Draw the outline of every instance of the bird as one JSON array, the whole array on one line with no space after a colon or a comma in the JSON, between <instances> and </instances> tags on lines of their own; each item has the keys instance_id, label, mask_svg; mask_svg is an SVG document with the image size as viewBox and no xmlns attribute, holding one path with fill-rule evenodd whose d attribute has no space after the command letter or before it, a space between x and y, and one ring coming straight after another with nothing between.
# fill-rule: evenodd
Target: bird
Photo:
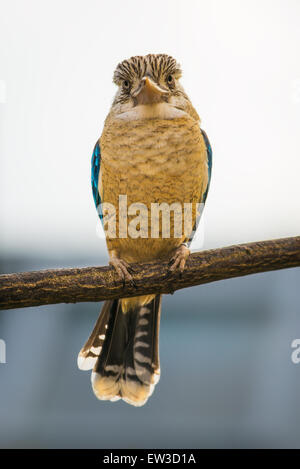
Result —
<instances>
[{"instance_id":1,"label":"bird","mask_svg":"<svg viewBox=\"0 0 300 469\"><path fill-rule=\"evenodd\" d=\"M168 261L170 275L182 275L190 252L189 247L205 203L210 183L212 164L212 149L199 117L180 81L182 71L178 61L168 54L150 54L142 56L134 56L119 63L112 76L117 89L100 137L96 142L92 156L92 172L91 177L93 197L101 222L107 217L106 224L115 219L115 227L111 233L105 232L110 264L124 283L128 282L134 285L132 264L153 261ZM159 333L161 310L161 294L151 294L105 301L95 326L88 340L79 353L77 362L80 370L91 370L92 389L98 399L113 401L122 400L136 407L143 406L151 395L160 378ZM167 207L180 206L179 215L184 213L183 206L191 207L187 228L177 233L175 210L170 212L170 225L169 236L164 236L160 212L151 218L152 208L163 205ZM127 206L141 206L139 221L132 237L128 233L130 224L134 222L134 214L128 212L125 222L120 207L120 197L125 198ZM115 208L113 215L108 213L107 205Z\"/></svg>"}]
</instances>

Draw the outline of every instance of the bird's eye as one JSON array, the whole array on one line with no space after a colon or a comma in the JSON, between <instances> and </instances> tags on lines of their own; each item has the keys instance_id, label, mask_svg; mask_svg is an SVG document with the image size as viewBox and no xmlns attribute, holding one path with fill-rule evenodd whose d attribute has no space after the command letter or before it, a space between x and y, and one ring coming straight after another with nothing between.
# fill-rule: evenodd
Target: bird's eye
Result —
<instances>
[{"instance_id":1,"label":"bird's eye","mask_svg":"<svg viewBox=\"0 0 300 469\"><path fill-rule=\"evenodd\" d=\"M173 80L173 76L172 75L168 75L167 80L168 84L172 84L174 79Z\"/></svg>"},{"instance_id":2,"label":"bird's eye","mask_svg":"<svg viewBox=\"0 0 300 469\"><path fill-rule=\"evenodd\" d=\"M129 89L130 85L130 82L128 80L124 80L123 85L125 89Z\"/></svg>"}]
</instances>

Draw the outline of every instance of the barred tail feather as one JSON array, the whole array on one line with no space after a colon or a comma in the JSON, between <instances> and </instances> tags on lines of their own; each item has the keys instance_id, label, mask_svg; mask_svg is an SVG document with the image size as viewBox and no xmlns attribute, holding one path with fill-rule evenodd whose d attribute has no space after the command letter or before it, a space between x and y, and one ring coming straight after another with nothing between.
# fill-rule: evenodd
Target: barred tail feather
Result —
<instances>
[{"instance_id":1,"label":"barred tail feather","mask_svg":"<svg viewBox=\"0 0 300 469\"><path fill-rule=\"evenodd\" d=\"M81 369L93 369L91 379L94 393L99 399L114 401L120 399L135 406L140 406L146 403L160 377L159 352L159 330L161 298L158 294L145 305L137 296L136 303L131 305L130 309L123 313L122 306L122 300L114 300L105 302L99 318L89 339L80 352L78 360Z\"/></svg>"},{"instance_id":2,"label":"barred tail feather","mask_svg":"<svg viewBox=\"0 0 300 469\"><path fill-rule=\"evenodd\" d=\"M118 300L110 300L105 302L102 309L98 319L92 332L88 340L84 346L80 351L77 360L77 364L79 369L84 370L88 370L93 369L102 350L103 345L107 330L110 313L112 311L117 307Z\"/></svg>"}]
</instances>

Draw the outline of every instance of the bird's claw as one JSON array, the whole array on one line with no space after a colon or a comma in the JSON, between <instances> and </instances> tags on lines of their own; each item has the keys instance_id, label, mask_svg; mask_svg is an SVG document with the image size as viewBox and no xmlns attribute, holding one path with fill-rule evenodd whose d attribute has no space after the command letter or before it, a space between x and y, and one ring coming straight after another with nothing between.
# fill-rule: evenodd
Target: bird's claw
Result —
<instances>
[{"instance_id":1,"label":"bird's claw","mask_svg":"<svg viewBox=\"0 0 300 469\"><path fill-rule=\"evenodd\" d=\"M136 288L136 284L131 274L132 273L134 273L134 269L130 266L130 264L123 259L116 257L112 257L109 262L109 263L115 270L123 282L123 286L125 286L126 280L132 286Z\"/></svg>"},{"instance_id":2,"label":"bird's claw","mask_svg":"<svg viewBox=\"0 0 300 469\"><path fill-rule=\"evenodd\" d=\"M186 261L190 254L190 250L183 244L176 249L175 253L172 257L169 262L169 270L172 272L176 271L174 270L179 270L181 274L183 272L186 264Z\"/></svg>"}]
</instances>

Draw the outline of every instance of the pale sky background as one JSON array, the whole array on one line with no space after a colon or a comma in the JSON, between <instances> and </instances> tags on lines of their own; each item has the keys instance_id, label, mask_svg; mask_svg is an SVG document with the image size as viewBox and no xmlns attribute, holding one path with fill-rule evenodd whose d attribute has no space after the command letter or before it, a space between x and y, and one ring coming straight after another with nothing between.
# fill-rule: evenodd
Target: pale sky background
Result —
<instances>
[{"instance_id":1,"label":"pale sky background","mask_svg":"<svg viewBox=\"0 0 300 469\"><path fill-rule=\"evenodd\" d=\"M205 211L204 248L300 234L300 59L300 0L187 0L116 1L22 0L1 0L0 5L0 191L1 250L7 254L33 251L37 254L78 252L96 256L106 248L97 235L97 216L92 199L90 183L90 163L93 147L102 130L104 120L116 89L112 82L113 71L118 62L133 55L152 53L167 53L177 58L183 69L182 83L202 119L202 126L209 136L214 153L212 181Z\"/></svg>"}]
</instances>

